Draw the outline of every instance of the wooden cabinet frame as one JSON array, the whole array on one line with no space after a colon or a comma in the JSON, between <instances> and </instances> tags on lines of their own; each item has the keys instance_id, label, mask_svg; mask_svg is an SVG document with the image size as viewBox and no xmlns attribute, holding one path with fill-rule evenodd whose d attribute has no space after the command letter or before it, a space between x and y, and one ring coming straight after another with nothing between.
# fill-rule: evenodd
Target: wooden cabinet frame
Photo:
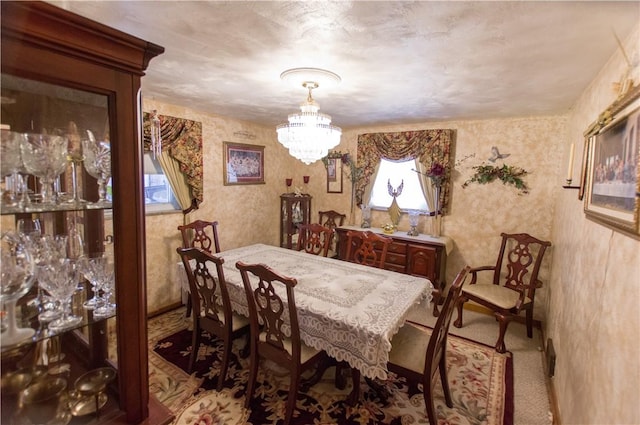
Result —
<instances>
[{"instance_id":1,"label":"wooden cabinet frame","mask_svg":"<svg viewBox=\"0 0 640 425\"><path fill-rule=\"evenodd\" d=\"M140 95L140 80L151 59L163 52L164 48L87 19L46 3L2 1L1 6L2 31L1 38L1 73L101 94L108 98L109 126L112 160L113 206L113 219L117 315L118 357L118 388L121 413L115 423L165 423L169 420L164 413L150 412L150 401L148 383L148 354L146 305L145 218L142 178L142 159ZM98 343L89 347L90 356L100 356L105 347Z\"/></svg>"}]
</instances>

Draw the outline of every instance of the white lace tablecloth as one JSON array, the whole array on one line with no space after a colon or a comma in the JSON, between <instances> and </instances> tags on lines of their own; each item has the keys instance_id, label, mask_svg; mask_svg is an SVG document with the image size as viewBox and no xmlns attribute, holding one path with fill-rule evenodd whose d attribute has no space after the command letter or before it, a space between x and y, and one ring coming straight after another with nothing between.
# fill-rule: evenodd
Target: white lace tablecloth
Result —
<instances>
[{"instance_id":1,"label":"white lace tablecloth","mask_svg":"<svg viewBox=\"0 0 640 425\"><path fill-rule=\"evenodd\" d=\"M247 263L264 263L283 275L296 278L295 297L302 340L308 345L325 351L339 361L346 361L367 377L385 379L388 375L386 366L393 336L403 324L411 307L420 302L428 303L431 298L432 284L428 279L360 265L263 244L257 244L215 254L225 260L223 268L234 310L248 317L248 308L240 273L235 265L238 260ZM179 275L184 282L186 275L180 263L181 271Z\"/></svg>"}]
</instances>

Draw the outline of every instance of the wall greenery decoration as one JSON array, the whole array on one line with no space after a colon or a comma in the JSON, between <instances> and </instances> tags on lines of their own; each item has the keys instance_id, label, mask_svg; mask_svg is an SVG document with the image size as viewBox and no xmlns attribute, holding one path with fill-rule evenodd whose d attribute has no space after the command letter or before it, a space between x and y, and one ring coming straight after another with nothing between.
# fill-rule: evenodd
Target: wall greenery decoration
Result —
<instances>
[{"instance_id":1,"label":"wall greenery decoration","mask_svg":"<svg viewBox=\"0 0 640 425\"><path fill-rule=\"evenodd\" d=\"M472 167L475 172L469 179L465 181L462 187L465 188L471 183L487 184L496 180L496 179L501 181L506 185L512 185L519 190L520 194L525 194L529 192L529 188L523 178L529 172L521 168L504 164L501 166L497 166L481 164L477 166Z\"/></svg>"}]
</instances>

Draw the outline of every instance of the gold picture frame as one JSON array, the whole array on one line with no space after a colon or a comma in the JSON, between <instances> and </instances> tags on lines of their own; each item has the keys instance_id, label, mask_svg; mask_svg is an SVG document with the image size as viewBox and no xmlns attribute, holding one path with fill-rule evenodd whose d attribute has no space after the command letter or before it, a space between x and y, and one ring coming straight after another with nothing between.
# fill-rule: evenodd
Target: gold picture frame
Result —
<instances>
[{"instance_id":1,"label":"gold picture frame","mask_svg":"<svg viewBox=\"0 0 640 425\"><path fill-rule=\"evenodd\" d=\"M640 87L635 87L611 105L586 132L584 196L584 210L587 218L604 225L636 237L640 236L639 218L640 214L640 170L638 166L640 159Z\"/></svg>"}]
</instances>

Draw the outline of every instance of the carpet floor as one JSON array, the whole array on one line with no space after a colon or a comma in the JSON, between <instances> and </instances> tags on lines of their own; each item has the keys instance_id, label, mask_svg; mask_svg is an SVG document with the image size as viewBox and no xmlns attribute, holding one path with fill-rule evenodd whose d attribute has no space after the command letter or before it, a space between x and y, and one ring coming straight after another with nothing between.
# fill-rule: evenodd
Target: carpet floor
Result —
<instances>
[{"instance_id":1,"label":"carpet floor","mask_svg":"<svg viewBox=\"0 0 640 425\"><path fill-rule=\"evenodd\" d=\"M239 358L238 352L244 343L243 339L235 340L230 367L222 391L216 391L221 345L217 339L205 336L200 347L194 373L186 373L191 347L191 333L187 328L182 309L154 320L149 329L150 341L150 391L176 414L175 425L199 424L275 424L283 417L289 385L288 374L269 362L261 362L256 390L249 409L244 408L246 382L248 377L248 359ZM513 371L511 354L497 354L493 348L464 338L449 336L448 372L454 407L447 408L440 383L436 384L435 405L439 424L513 424ZM333 368L329 368L320 382L305 392L299 392L292 423L297 425L322 424L428 424L421 386L393 375L386 381L377 380L375 390L362 379L360 397L356 406L349 406L346 401L351 385L342 390L335 388Z\"/></svg>"}]
</instances>

